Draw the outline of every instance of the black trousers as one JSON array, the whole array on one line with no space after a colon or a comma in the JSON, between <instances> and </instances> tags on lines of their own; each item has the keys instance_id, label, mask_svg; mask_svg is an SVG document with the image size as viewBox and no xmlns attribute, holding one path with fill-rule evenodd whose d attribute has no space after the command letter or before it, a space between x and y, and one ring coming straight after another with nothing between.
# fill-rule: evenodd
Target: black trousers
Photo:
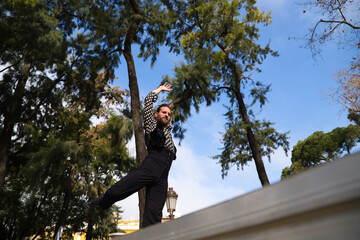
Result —
<instances>
[{"instance_id":1,"label":"black trousers","mask_svg":"<svg viewBox=\"0 0 360 240\"><path fill-rule=\"evenodd\" d=\"M106 209L116 202L124 199L146 186L146 197L142 228L162 221L162 212L166 199L168 184L168 175L171 165L173 159L175 159L175 155L165 148L160 152L153 150L149 150L149 154L138 168L134 170L107 190L101 199L99 205L101 209Z\"/></svg>"}]
</instances>

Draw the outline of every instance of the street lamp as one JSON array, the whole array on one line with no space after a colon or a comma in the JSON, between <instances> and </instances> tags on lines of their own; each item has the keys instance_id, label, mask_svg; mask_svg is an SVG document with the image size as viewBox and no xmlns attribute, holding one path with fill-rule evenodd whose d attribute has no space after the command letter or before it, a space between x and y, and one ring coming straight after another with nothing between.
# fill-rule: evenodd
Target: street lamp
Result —
<instances>
[{"instance_id":1,"label":"street lamp","mask_svg":"<svg viewBox=\"0 0 360 240\"><path fill-rule=\"evenodd\" d=\"M178 196L178 195L175 191L174 192L172 187L170 187L167 193L166 204L167 207L167 211L170 213L169 218L170 216L170 220L174 219L174 215L173 212L175 211L176 207L176 203Z\"/></svg>"}]
</instances>

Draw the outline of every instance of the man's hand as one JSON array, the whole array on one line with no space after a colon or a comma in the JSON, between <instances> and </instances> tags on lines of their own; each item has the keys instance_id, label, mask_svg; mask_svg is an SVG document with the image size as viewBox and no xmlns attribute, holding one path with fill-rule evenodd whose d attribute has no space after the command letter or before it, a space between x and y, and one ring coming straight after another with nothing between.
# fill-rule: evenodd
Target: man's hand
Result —
<instances>
[{"instance_id":1,"label":"man's hand","mask_svg":"<svg viewBox=\"0 0 360 240\"><path fill-rule=\"evenodd\" d=\"M164 83L166 84L160 86L152 92L156 93L154 94L159 94L160 92L165 91L169 92L172 91L172 85L168 83Z\"/></svg>"}]
</instances>

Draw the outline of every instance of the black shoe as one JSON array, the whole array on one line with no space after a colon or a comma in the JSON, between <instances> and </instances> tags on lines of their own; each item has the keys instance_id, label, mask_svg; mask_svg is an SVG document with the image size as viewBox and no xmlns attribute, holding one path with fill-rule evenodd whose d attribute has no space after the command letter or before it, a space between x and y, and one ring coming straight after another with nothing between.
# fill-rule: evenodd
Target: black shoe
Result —
<instances>
[{"instance_id":1,"label":"black shoe","mask_svg":"<svg viewBox=\"0 0 360 240\"><path fill-rule=\"evenodd\" d=\"M90 203L89 201L90 205L96 206L94 207L99 207L99 205L101 198L95 198L91 200L90 199Z\"/></svg>"}]
</instances>

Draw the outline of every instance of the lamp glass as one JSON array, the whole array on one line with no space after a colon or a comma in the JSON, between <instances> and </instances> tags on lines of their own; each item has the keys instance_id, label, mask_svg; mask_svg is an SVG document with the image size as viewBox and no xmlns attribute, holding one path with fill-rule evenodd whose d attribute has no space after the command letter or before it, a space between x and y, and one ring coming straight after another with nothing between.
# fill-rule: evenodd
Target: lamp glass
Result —
<instances>
[{"instance_id":1,"label":"lamp glass","mask_svg":"<svg viewBox=\"0 0 360 240\"><path fill-rule=\"evenodd\" d=\"M168 197L167 196L166 201L167 211L170 212L170 198Z\"/></svg>"},{"instance_id":2,"label":"lamp glass","mask_svg":"<svg viewBox=\"0 0 360 240\"><path fill-rule=\"evenodd\" d=\"M170 198L169 199L170 208L173 212L174 210L175 212L176 206L177 199L173 197L172 197Z\"/></svg>"}]
</instances>

